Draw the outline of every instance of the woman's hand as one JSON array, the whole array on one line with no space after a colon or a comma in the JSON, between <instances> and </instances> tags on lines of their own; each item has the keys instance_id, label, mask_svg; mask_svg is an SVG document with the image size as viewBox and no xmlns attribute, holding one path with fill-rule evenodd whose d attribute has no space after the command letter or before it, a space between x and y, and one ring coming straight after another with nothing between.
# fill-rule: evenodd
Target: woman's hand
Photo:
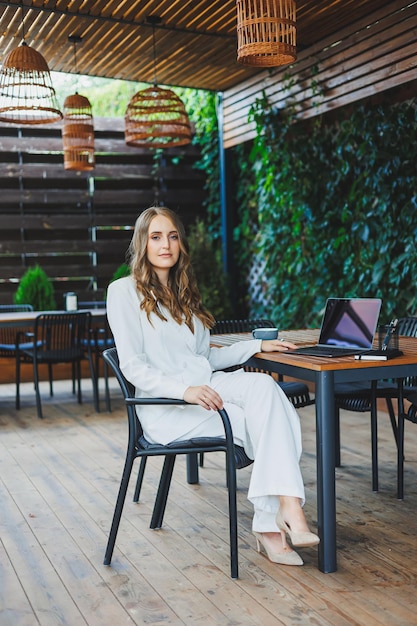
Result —
<instances>
[{"instance_id":1,"label":"woman's hand","mask_svg":"<svg viewBox=\"0 0 417 626\"><path fill-rule=\"evenodd\" d=\"M200 386L191 386L186 389L183 398L186 402L193 404L197 404L208 410L217 410L223 408L223 401L217 392L207 385L202 385Z\"/></svg>"},{"instance_id":2,"label":"woman's hand","mask_svg":"<svg viewBox=\"0 0 417 626\"><path fill-rule=\"evenodd\" d=\"M261 352L273 352L275 351L280 352L284 352L288 350L297 348L297 346L291 342L286 341L278 339L271 340L263 340L261 344Z\"/></svg>"}]
</instances>

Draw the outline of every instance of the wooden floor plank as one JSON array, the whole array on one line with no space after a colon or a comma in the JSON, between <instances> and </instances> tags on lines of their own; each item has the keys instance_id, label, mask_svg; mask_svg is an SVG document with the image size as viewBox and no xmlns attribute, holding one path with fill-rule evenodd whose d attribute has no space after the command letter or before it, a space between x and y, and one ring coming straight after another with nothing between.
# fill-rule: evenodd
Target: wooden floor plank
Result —
<instances>
[{"instance_id":1,"label":"wooden floor plank","mask_svg":"<svg viewBox=\"0 0 417 626\"><path fill-rule=\"evenodd\" d=\"M187 485L185 459L177 459L163 529L153 532L148 527L161 465L160 459L152 459L147 468L140 503L132 504L133 480L129 490L111 567L101 564L124 461L127 436L125 411L119 396L114 393L113 412L95 414L88 389L82 406L75 403L67 381L57 382L54 398L43 400L45 418L38 421L32 387L23 385L24 401L21 411L15 411L12 386L0 386L0 498L2 503L0 557L0 624L6 626L39 626L148 624L269 625L377 626L414 624L417 607L414 592L417 564L415 508L417 504L417 427L406 425L405 501L396 501L396 465L395 446L387 414L379 413L380 492L371 492L370 434L369 415L342 412L342 466L337 469L337 520L338 572L326 575L318 571L316 548L299 549L306 565L300 568L277 566L256 552L251 526L252 508L246 497L251 468L238 471L239 551L240 579L231 580L230 571L224 457L222 453L207 454L199 485ZM300 410L304 447L302 469L306 487L306 513L313 530L316 522L314 406Z\"/></svg>"}]
</instances>

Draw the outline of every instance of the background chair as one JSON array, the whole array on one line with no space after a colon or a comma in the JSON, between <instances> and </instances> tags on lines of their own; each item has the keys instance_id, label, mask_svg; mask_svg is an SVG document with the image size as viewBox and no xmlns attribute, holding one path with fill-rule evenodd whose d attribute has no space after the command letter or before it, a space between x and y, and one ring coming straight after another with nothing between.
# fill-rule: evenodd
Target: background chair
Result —
<instances>
[{"instance_id":1,"label":"background chair","mask_svg":"<svg viewBox=\"0 0 417 626\"><path fill-rule=\"evenodd\" d=\"M166 445L148 443L144 437L139 417L136 408L145 405L179 405L186 404L184 401L164 398L135 398L135 388L125 378L120 369L116 347L103 351L103 357L112 369L120 385L126 405L129 429L129 435L125 463L108 540L104 561L104 565L110 565L134 460L141 457L141 462L134 494L134 501L138 502L148 456L165 456L151 521L150 528L155 529L162 526L176 455L183 454L187 455L217 451L224 451L226 455L226 463L229 509L230 556L232 578L238 578L237 512L236 497L236 469L254 462L245 455L243 449L233 444L233 435L226 410L219 410L225 431L225 438L204 437L170 443Z\"/></svg>"},{"instance_id":2,"label":"background chair","mask_svg":"<svg viewBox=\"0 0 417 626\"><path fill-rule=\"evenodd\" d=\"M95 320L93 325L89 340L91 350L94 356L95 362L95 369L97 377L97 385L99 380L100 366L102 363L105 389L105 396L106 410L111 413L111 405L108 375L108 370L107 363L101 357L104 350L115 346L114 341L107 319L104 319L100 325ZM89 309L106 309L106 301L83 301L78 303L78 310Z\"/></svg>"},{"instance_id":3,"label":"background chair","mask_svg":"<svg viewBox=\"0 0 417 626\"><path fill-rule=\"evenodd\" d=\"M78 308L79 310L92 309L105 309L106 307L106 301L102 300L104 301L82 301L78 302Z\"/></svg>"},{"instance_id":4,"label":"background chair","mask_svg":"<svg viewBox=\"0 0 417 626\"><path fill-rule=\"evenodd\" d=\"M370 382L342 383L335 385L336 440L335 444L336 456L336 465L340 466L340 409L358 412L371 412L372 466L372 491L378 491L377 431L377 399L384 399L387 407L395 441L398 448L399 442L399 435L393 401L399 399L399 383L393 379L371 384ZM417 336L417 316L398 318L398 335L412 337ZM410 377L400 382L403 395L406 399L417 391L417 378Z\"/></svg>"},{"instance_id":5,"label":"background chair","mask_svg":"<svg viewBox=\"0 0 417 626\"><path fill-rule=\"evenodd\" d=\"M24 333L26 329L24 326L20 327L12 326L14 327L4 326L0 326L0 358L16 359L16 338L19 333ZM0 305L0 313L25 312L33 311L33 306L29 304L23 304L19 305L11 304ZM33 341L29 341L25 344L28 348L33 347Z\"/></svg>"},{"instance_id":6,"label":"background chair","mask_svg":"<svg viewBox=\"0 0 417 626\"><path fill-rule=\"evenodd\" d=\"M107 412L111 412L111 405L109 384L108 375L108 366L106 361L102 357L103 351L114 346L115 345L113 336L109 325L107 319L104 319L101 327L95 326L92 330L91 348L95 358L95 370L97 374L97 380L99 380L100 365L102 362L105 391L105 400Z\"/></svg>"},{"instance_id":7,"label":"background chair","mask_svg":"<svg viewBox=\"0 0 417 626\"><path fill-rule=\"evenodd\" d=\"M97 383L90 346L85 344L85 339L89 337L91 330L91 312L61 312L59 313L42 313L35 318L34 333L19 333L16 339L16 408L20 409L20 368L22 363L32 362L36 397L37 413L39 418L43 418L39 386L39 365L46 364L48 368L51 397L53 393L52 365L69 362L73 367L78 384L78 402L82 403L81 386L81 363L86 357L89 363L90 371L93 388L95 410L98 412ZM28 345L29 340L32 345Z\"/></svg>"},{"instance_id":8,"label":"background chair","mask_svg":"<svg viewBox=\"0 0 417 626\"><path fill-rule=\"evenodd\" d=\"M405 425L406 420L417 425L417 388L416 390L407 392L407 400L411 403L407 412L405 413L399 411L398 420L398 427L397 442L398 446L397 465L397 498L402 500L404 497L404 447Z\"/></svg>"},{"instance_id":9,"label":"background chair","mask_svg":"<svg viewBox=\"0 0 417 626\"><path fill-rule=\"evenodd\" d=\"M9 304L5 305L0 305L0 313L19 312L28 312L33 311L33 306L29 304Z\"/></svg>"}]
</instances>

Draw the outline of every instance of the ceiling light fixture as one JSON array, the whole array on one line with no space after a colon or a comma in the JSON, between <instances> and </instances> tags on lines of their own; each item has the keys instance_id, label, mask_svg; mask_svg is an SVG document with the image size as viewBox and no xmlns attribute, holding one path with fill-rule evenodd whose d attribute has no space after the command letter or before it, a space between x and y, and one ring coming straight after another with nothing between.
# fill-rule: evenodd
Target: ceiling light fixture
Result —
<instances>
[{"instance_id":1,"label":"ceiling light fixture","mask_svg":"<svg viewBox=\"0 0 417 626\"><path fill-rule=\"evenodd\" d=\"M285 65L296 60L296 0L237 0L237 26L238 48L237 60L242 64L260 67L267 67Z\"/></svg>"},{"instance_id":2,"label":"ceiling light fixture","mask_svg":"<svg viewBox=\"0 0 417 626\"><path fill-rule=\"evenodd\" d=\"M161 22L161 18L157 16L147 16L147 22L153 26L153 47L154 81L153 86L137 92L131 99L125 112L125 140L127 145L135 147L160 148L176 147L190 143L191 139L191 126L184 105L179 97L170 89L158 87L156 77L156 53L155 26Z\"/></svg>"},{"instance_id":3,"label":"ceiling light fixture","mask_svg":"<svg viewBox=\"0 0 417 626\"><path fill-rule=\"evenodd\" d=\"M0 121L15 124L40 124L53 123L62 119L62 114L58 107L55 92L52 83L49 68L43 56L25 43L23 1L21 9L22 15L21 19L22 27L22 44L15 49L9 52L4 61L0 71Z\"/></svg>"},{"instance_id":4,"label":"ceiling light fixture","mask_svg":"<svg viewBox=\"0 0 417 626\"><path fill-rule=\"evenodd\" d=\"M66 170L89 171L95 168L94 137L94 130L92 108L88 98L76 93L66 97L63 108L64 112L62 131L62 135L64 152L64 167ZM75 73L77 74L76 44L82 41L82 37L75 35L71 35L67 38L74 44L74 59Z\"/></svg>"}]
</instances>

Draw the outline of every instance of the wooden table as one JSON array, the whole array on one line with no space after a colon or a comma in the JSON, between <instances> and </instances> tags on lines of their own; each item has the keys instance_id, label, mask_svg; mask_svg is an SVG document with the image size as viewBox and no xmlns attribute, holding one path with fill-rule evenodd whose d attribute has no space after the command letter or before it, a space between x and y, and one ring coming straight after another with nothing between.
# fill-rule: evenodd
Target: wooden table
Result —
<instances>
[{"instance_id":1,"label":"wooden table","mask_svg":"<svg viewBox=\"0 0 417 626\"><path fill-rule=\"evenodd\" d=\"M316 405L316 445L318 530L321 541L319 545L318 556L319 569L326 574L337 570L336 538L335 450L335 418L334 387L336 383L345 383L361 381L374 381L382 379L400 379L410 376L417 376L417 338L400 337L399 341L403 356L387 361L365 361L357 360L352 356L334 358L316 357L286 353L259 353L247 361L246 365L268 370L286 376L315 383ZM315 343L318 338L319 330L301 330L299 331L280 331L279 337L301 345ZM239 340L252 338L248 335L230 334L226 335L212 335L212 345L222 346L229 345ZM403 408L402 394L400 392L399 409Z\"/></svg>"},{"instance_id":2,"label":"wooden table","mask_svg":"<svg viewBox=\"0 0 417 626\"><path fill-rule=\"evenodd\" d=\"M59 311L56 310L52 311L40 311L18 312L14 312L0 313L0 326L15 327L24 327L28 329L33 327L35 318L39 315L45 313L64 313L67 311ZM81 309L80 312L90 312L94 321L94 319L99 320L105 318L106 314L106 309Z\"/></svg>"}]
</instances>

